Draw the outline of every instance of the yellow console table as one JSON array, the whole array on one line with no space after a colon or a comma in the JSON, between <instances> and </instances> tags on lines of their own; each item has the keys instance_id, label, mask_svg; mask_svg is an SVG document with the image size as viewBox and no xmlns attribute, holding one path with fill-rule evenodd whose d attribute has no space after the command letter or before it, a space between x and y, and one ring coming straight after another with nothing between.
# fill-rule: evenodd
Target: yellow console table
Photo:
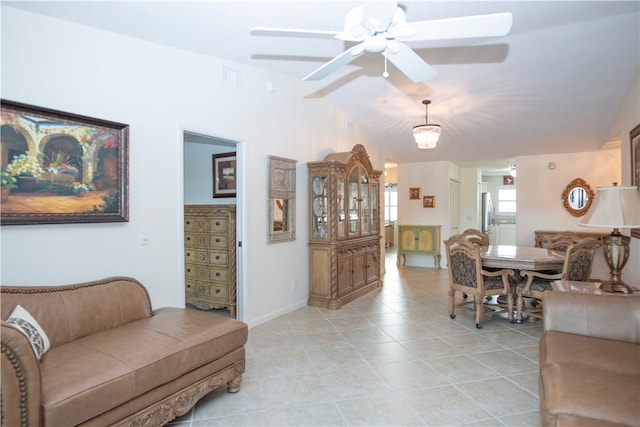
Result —
<instances>
[{"instance_id":1,"label":"yellow console table","mask_svg":"<svg viewBox=\"0 0 640 427\"><path fill-rule=\"evenodd\" d=\"M441 256L440 247L440 235L441 225L399 225L399 231L397 255L397 266L405 265L406 259L405 255L426 255L434 257L434 266L439 269Z\"/></svg>"}]
</instances>

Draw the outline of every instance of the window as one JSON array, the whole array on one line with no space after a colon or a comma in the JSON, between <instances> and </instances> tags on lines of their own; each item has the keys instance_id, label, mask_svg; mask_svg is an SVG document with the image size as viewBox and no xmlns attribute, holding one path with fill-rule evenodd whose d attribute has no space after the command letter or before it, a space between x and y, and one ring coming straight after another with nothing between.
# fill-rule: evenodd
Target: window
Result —
<instances>
[{"instance_id":1,"label":"window","mask_svg":"<svg viewBox=\"0 0 640 427\"><path fill-rule=\"evenodd\" d=\"M385 184L384 206L385 212L385 221L397 221L398 205L397 188L397 184Z\"/></svg>"},{"instance_id":2,"label":"window","mask_svg":"<svg viewBox=\"0 0 640 427\"><path fill-rule=\"evenodd\" d=\"M498 214L516 214L516 189L509 187L498 188Z\"/></svg>"}]
</instances>

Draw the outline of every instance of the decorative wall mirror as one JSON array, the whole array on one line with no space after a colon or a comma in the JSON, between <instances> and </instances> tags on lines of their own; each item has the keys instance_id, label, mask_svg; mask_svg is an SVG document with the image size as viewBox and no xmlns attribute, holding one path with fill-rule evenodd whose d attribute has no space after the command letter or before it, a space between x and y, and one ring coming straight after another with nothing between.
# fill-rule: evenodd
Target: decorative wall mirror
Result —
<instances>
[{"instance_id":1,"label":"decorative wall mirror","mask_svg":"<svg viewBox=\"0 0 640 427\"><path fill-rule=\"evenodd\" d=\"M295 240L295 228L296 192L295 188L296 178L296 160L272 156L268 156L269 169L268 210L269 214L268 219L268 243L272 243L286 241Z\"/></svg>"},{"instance_id":2,"label":"decorative wall mirror","mask_svg":"<svg viewBox=\"0 0 640 427\"><path fill-rule=\"evenodd\" d=\"M564 206L567 211L574 216L580 217L586 214L593 202L595 193L587 183L580 178L576 178L563 190L562 197Z\"/></svg>"}]
</instances>

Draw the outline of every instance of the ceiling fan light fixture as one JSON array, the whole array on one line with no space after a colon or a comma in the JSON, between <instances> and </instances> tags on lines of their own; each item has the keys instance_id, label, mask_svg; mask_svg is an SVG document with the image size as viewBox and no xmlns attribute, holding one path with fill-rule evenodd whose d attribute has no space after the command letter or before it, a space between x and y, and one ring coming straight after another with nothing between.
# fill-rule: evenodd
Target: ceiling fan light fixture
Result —
<instances>
[{"instance_id":1,"label":"ceiling fan light fixture","mask_svg":"<svg viewBox=\"0 0 640 427\"><path fill-rule=\"evenodd\" d=\"M436 124L428 124L428 105L432 102L429 100L423 100L422 103L425 104L425 125L418 125L413 127L413 137L419 149L431 149L435 148L439 139L441 132L441 127Z\"/></svg>"}]
</instances>

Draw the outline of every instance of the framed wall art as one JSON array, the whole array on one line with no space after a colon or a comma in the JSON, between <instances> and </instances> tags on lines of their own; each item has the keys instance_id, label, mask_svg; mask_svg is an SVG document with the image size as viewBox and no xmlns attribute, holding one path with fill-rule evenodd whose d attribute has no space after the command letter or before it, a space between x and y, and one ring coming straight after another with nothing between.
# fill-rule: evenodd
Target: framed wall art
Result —
<instances>
[{"instance_id":1,"label":"framed wall art","mask_svg":"<svg viewBox=\"0 0 640 427\"><path fill-rule=\"evenodd\" d=\"M639 124L631 130L630 135L630 143L631 153L630 157L631 161L631 185L637 187L640 192L640 124ZM640 239L640 229L631 229L631 236Z\"/></svg>"},{"instance_id":2,"label":"framed wall art","mask_svg":"<svg viewBox=\"0 0 640 427\"><path fill-rule=\"evenodd\" d=\"M268 243L274 243L295 240L296 236L296 217L295 213L296 209L296 160L273 156L268 156L269 183L268 194Z\"/></svg>"},{"instance_id":3,"label":"framed wall art","mask_svg":"<svg viewBox=\"0 0 640 427\"><path fill-rule=\"evenodd\" d=\"M434 208L435 206L435 196L424 196L423 201L423 208Z\"/></svg>"},{"instance_id":4,"label":"framed wall art","mask_svg":"<svg viewBox=\"0 0 640 427\"><path fill-rule=\"evenodd\" d=\"M236 197L237 179L236 152L231 152L212 155L213 185L213 198L221 198Z\"/></svg>"},{"instance_id":5,"label":"framed wall art","mask_svg":"<svg viewBox=\"0 0 640 427\"><path fill-rule=\"evenodd\" d=\"M0 156L2 197L0 207L2 225L120 222L128 222L128 161L129 125L5 100L1 100L1 125Z\"/></svg>"},{"instance_id":6,"label":"framed wall art","mask_svg":"<svg viewBox=\"0 0 640 427\"><path fill-rule=\"evenodd\" d=\"M631 186L637 186L640 192L640 123L630 133L630 143L631 153L630 157L631 161Z\"/></svg>"},{"instance_id":7,"label":"framed wall art","mask_svg":"<svg viewBox=\"0 0 640 427\"><path fill-rule=\"evenodd\" d=\"M421 188L419 187L413 187L409 189L409 199L412 200L420 200L421 194Z\"/></svg>"}]
</instances>

